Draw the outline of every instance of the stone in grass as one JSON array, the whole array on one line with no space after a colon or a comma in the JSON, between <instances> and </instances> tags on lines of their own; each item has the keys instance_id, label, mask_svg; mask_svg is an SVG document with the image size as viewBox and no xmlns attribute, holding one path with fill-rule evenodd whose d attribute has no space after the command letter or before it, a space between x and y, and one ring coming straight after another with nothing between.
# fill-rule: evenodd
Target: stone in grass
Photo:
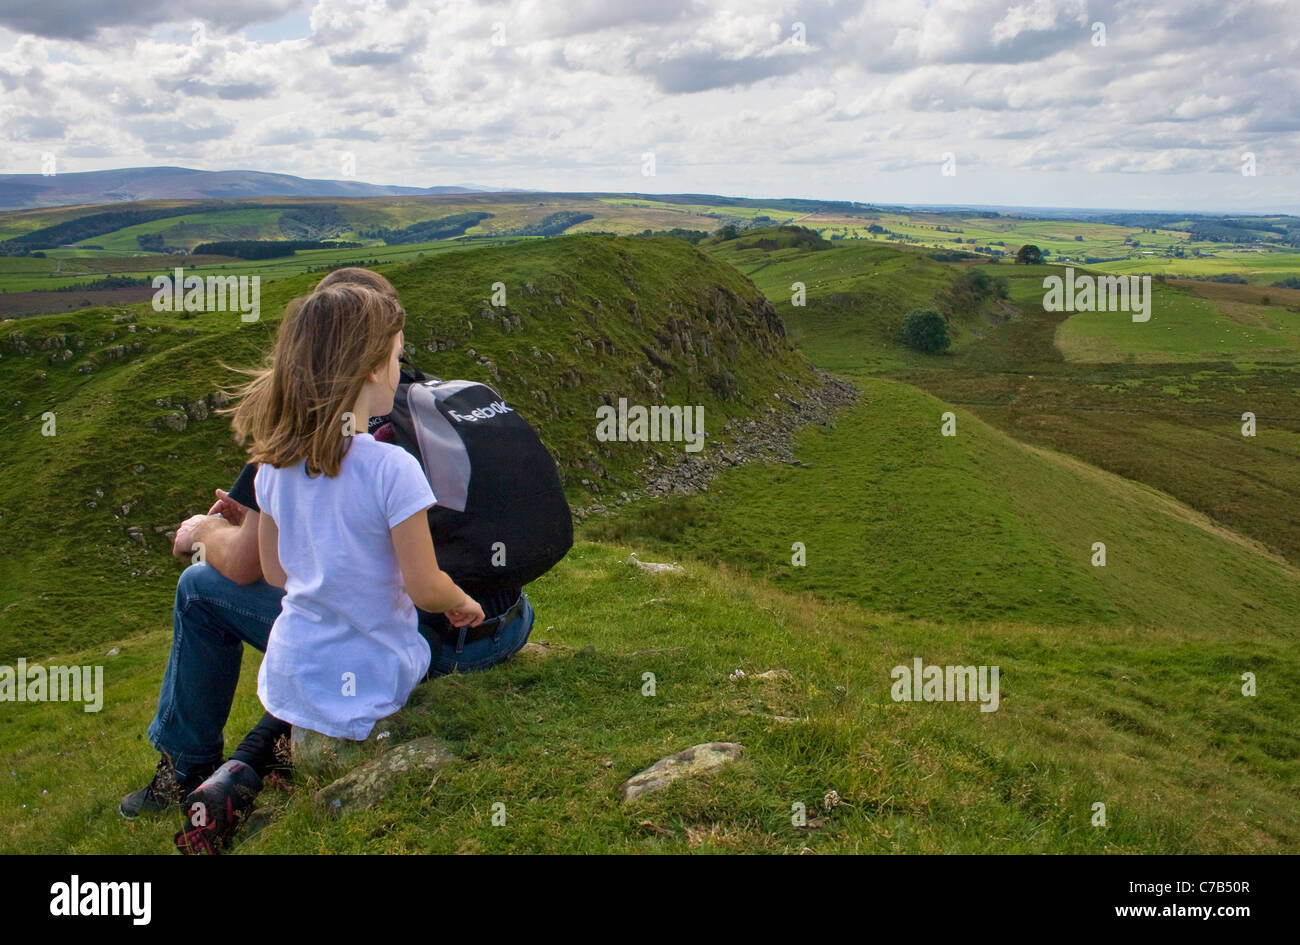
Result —
<instances>
[{"instance_id":1,"label":"stone in grass","mask_svg":"<svg viewBox=\"0 0 1300 945\"><path fill-rule=\"evenodd\" d=\"M698 745L666 757L624 782L620 788L623 803L631 803L648 793L664 788L679 778L696 776L712 772L737 759L745 749L738 743L712 742Z\"/></svg>"},{"instance_id":2,"label":"stone in grass","mask_svg":"<svg viewBox=\"0 0 1300 945\"><path fill-rule=\"evenodd\" d=\"M386 795L390 782L396 777L412 771L427 771L437 769L455 758L443 743L430 735L398 745L316 792L315 801L331 812L372 807Z\"/></svg>"},{"instance_id":3,"label":"stone in grass","mask_svg":"<svg viewBox=\"0 0 1300 945\"><path fill-rule=\"evenodd\" d=\"M777 723L784 724L793 724L802 723L808 721L807 717L801 717L778 715L773 715L768 713L756 711L752 709L741 709L740 712L743 715L751 716Z\"/></svg>"},{"instance_id":4,"label":"stone in grass","mask_svg":"<svg viewBox=\"0 0 1300 945\"><path fill-rule=\"evenodd\" d=\"M569 650L570 648L564 646L543 641L530 641L521 648L517 655L521 657L543 659Z\"/></svg>"},{"instance_id":5,"label":"stone in grass","mask_svg":"<svg viewBox=\"0 0 1300 945\"><path fill-rule=\"evenodd\" d=\"M242 825L241 834L242 839L247 839L260 832L272 823L275 811L268 807L258 807L249 814Z\"/></svg>"},{"instance_id":6,"label":"stone in grass","mask_svg":"<svg viewBox=\"0 0 1300 945\"><path fill-rule=\"evenodd\" d=\"M634 552L629 555L628 563L633 565L644 571L652 573L684 573L684 568L675 563L644 562L638 559Z\"/></svg>"},{"instance_id":7,"label":"stone in grass","mask_svg":"<svg viewBox=\"0 0 1300 945\"><path fill-rule=\"evenodd\" d=\"M779 668L769 670L749 676L741 669L738 668L729 675L729 679L734 682L749 678L766 682L773 682L793 679L792 674L787 670Z\"/></svg>"}]
</instances>

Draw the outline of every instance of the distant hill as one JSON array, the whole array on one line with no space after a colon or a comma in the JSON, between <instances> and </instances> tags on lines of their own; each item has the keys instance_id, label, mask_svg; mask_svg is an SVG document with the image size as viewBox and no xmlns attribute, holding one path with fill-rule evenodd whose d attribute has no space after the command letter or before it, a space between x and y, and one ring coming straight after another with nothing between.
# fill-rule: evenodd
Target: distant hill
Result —
<instances>
[{"instance_id":1,"label":"distant hill","mask_svg":"<svg viewBox=\"0 0 1300 945\"><path fill-rule=\"evenodd\" d=\"M485 188L466 186L440 186L421 188L370 184L361 181L305 179L291 175L244 170L206 171L177 167L140 167L42 176L38 174L0 175L0 209L17 209L86 204L98 204L157 199L228 199L270 196L333 196L342 197L409 196L484 192Z\"/></svg>"}]
</instances>

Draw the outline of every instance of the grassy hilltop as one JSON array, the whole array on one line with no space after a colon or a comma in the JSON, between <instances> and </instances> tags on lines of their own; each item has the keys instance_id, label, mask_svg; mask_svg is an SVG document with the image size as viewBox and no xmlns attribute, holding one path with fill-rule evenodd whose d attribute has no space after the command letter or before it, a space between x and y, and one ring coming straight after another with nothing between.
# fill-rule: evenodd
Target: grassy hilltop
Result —
<instances>
[{"instance_id":1,"label":"grassy hilltop","mask_svg":"<svg viewBox=\"0 0 1300 945\"><path fill-rule=\"evenodd\" d=\"M240 377L221 366L253 366L267 352L285 302L315 285L314 275L271 283L262 299L262 319L245 325L236 312L184 316L155 312L148 306L24 319L0 340L0 372L9 408L0 418L8 476L1 502L0 534L9 553L0 557L0 610L7 620L0 659L111 638L153 625L173 590L175 573L164 531L183 516L206 510L214 487L230 485L245 460L230 438L228 420L214 412ZM415 366L445 377L482 377L536 424L559 464L574 503L634 487L636 468L673 450L674 444L598 443L593 436L596 407L625 395L630 401L704 404L707 431L771 403L774 390L794 396L813 381L809 366L784 337L771 308L742 275L677 240L632 240L579 236L535 244L452 254L390 271L409 314L405 335ZM506 306L488 305L497 281L506 286ZM55 414L55 436L42 435L44 413Z\"/></svg>"},{"instance_id":2,"label":"grassy hilltop","mask_svg":"<svg viewBox=\"0 0 1300 945\"><path fill-rule=\"evenodd\" d=\"M585 523L569 558L529 588L551 656L525 656L490 673L426 683L398 718L395 739L437 734L458 758L437 775L400 779L376 808L329 820L311 806L309 784L262 799L275 818L239 852L677 852L1293 852L1300 848L1297 632L1299 531L1294 504L1300 434L1290 342L1297 325L1285 302L1233 299L1238 315L1269 309L1243 351L1129 361L1128 353L1172 351L1128 331L1213 335L1202 320L1234 317L1220 300L1205 315L1164 284L1146 326L1100 321L1106 345L1071 349L1067 314L1041 311L1042 267L987 266L1008 281L1008 297L958 305L951 290L975 262L928 250L767 230L700 244L585 236L452 253L386 269L411 313L407 336L426 371L489 379L539 430L561 464L572 501L609 500L634 484L651 445L595 443L593 409L608 398L705 404L711 451L724 420L762 415L778 390L797 400L815 365L849 376L862 390L860 403L794 436L795 463L728 468L700 495L637 500ZM122 823L114 809L155 760L144 738L170 642L170 593L178 570L157 530L204 506L210 487L230 481L241 462L208 399L227 378L215 362L248 363L267 346L277 307L317 278L303 275L272 284L255 325L226 314L183 319L142 309L32 318L1 339L0 380L8 398L0 585L5 657L106 665L108 697L98 716L70 704L8 705L0 743L0 851L166 852L180 818ZM1002 706L988 714L972 703L894 703L889 670L919 656L928 664L999 664ZM746 754L722 771L620 807L618 783L666 754L715 739L743 742ZM921 356L894 341L902 314L923 306L951 307L952 354ZM250 657L228 733L234 740L258 716ZM680 561L684 575L644 575L626 562L633 550L643 559ZM508 286L508 313L483 309L495 281ZM1255 440L1236 433L1245 408L1262 418ZM40 438L42 411L57 412L58 436ZM956 412L957 437L940 436L940 415ZM811 828L791 824L795 802L807 805ZM1107 567L1090 564L1094 541L1107 544ZM1242 696L1241 673L1255 673L1259 695ZM793 282L807 286L807 306L791 305ZM507 826L491 826L495 803L506 804ZM1107 805L1107 827L1090 823L1097 802ZM807 565L792 566L793 543L806 545ZM655 673L657 694L642 696L644 673ZM833 789L843 802L825 814L822 798ZM754 678L777 667L789 678Z\"/></svg>"}]
</instances>

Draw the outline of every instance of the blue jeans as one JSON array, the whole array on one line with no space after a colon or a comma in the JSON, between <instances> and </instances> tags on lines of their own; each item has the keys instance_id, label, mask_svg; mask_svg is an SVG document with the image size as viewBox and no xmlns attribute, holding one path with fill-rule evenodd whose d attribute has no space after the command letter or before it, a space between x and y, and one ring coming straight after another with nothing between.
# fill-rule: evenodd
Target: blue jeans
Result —
<instances>
[{"instance_id":1,"label":"blue jeans","mask_svg":"<svg viewBox=\"0 0 1300 945\"><path fill-rule=\"evenodd\" d=\"M220 763L224 757L223 731L232 705L240 672L244 642L264 652L273 622L278 617L284 592L262 581L247 585L238 585L207 564L188 566L178 581L173 617L173 643L159 698L155 717L148 730L149 741L162 753L170 757L178 770L185 774L203 765ZM432 656L428 678L451 673L484 670L510 658L524 645L533 626L534 613L527 597L517 618L490 636L465 644L458 654L456 646L445 644L432 632L425 633Z\"/></svg>"},{"instance_id":2,"label":"blue jeans","mask_svg":"<svg viewBox=\"0 0 1300 945\"><path fill-rule=\"evenodd\" d=\"M431 654L429 677L486 670L509 659L526 644L536 617L525 592L522 608L513 621L497 628L494 634L459 645L445 642L434 632L421 625L420 629L430 646Z\"/></svg>"},{"instance_id":3,"label":"blue jeans","mask_svg":"<svg viewBox=\"0 0 1300 945\"><path fill-rule=\"evenodd\" d=\"M279 616L283 591L263 581L248 585L234 583L208 564L188 566L178 581L173 614L173 643L153 722L147 731L150 742L184 774L204 765L220 763L224 756L223 731L232 705L240 672L244 642L264 652L273 622Z\"/></svg>"}]
</instances>

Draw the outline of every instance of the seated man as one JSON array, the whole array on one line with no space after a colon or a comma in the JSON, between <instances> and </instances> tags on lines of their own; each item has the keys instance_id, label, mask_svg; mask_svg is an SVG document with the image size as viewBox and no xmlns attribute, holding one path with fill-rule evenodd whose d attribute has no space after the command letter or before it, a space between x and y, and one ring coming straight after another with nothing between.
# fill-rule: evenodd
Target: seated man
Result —
<instances>
[{"instance_id":1,"label":"seated man","mask_svg":"<svg viewBox=\"0 0 1300 945\"><path fill-rule=\"evenodd\" d=\"M175 807L223 763L223 731L232 706L245 642L264 652L271 627L279 614L283 591L263 581L258 551L259 510L253 486L256 466L247 464L228 494L217 489L218 500L206 515L192 516L177 529L173 555L189 561L197 543L202 543L204 563L190 565L179 578L174 607L174 640L154 719L148 730L149 741L162 753L152 782L122 798L119 810L125 818ZM526 642L534 621L534 612L522 587L487 590L465 580L457 583L481 605L487 618L478 627L455 630L442 614L420 613L419 629L432 650L428 677L489 668L512 657ZM275 766L275 742L288 734L288 727L266 715L231 757L247 763L259 779ZM342 282L360 283L395 296L395 290L384 277L365 269L345 268L326 275L317 288Z\"/></svg>"},{"instance_id":2,"label":"seated man","mask_svg":"<svg viewBox=\"0 0 1300 945\"><path fill-rule=\"evenodd\" d=\"M245 642L264 652L284 592L262 580L257 541L259 512L252 486L256 466L248 464L228 493L217 490L218 500L207 515L192 516L178 529L172 553L187 560L196 541L203 544L205 563L190 565L179 578L174 608L174 640L154 719L148 730L149 740L162 753L152 782L123 798L119 809L125 818L174 808L224 761L223 731L235 696ZM528 641L535 615L523 589L483 591L466 583L464 587L492 617L466 632L464 642L443 615L420 613L420 630L431 649L429 678L456 672L483 670L509 659ZM265 718L240 747L243 753L269 758L277 737L288 733L268 729Z\"/></svg>"}]
</instances>

